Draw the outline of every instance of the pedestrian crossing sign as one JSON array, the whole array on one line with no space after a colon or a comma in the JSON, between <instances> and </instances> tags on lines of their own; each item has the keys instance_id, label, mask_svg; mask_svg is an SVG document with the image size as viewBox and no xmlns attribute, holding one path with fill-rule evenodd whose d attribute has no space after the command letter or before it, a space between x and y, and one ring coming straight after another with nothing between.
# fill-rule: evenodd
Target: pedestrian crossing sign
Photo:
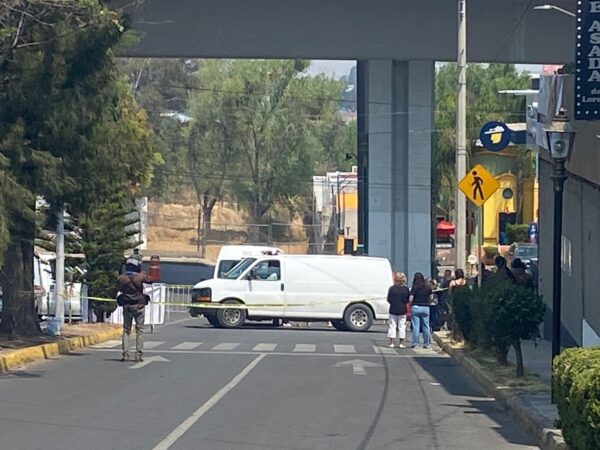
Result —
<instances>
[{"instance_id":1,"label":"pedestrian crossing sign","mask_svg":"<svg viewBox=\"0 0 600 450\"><path fill-rule=\"evenodd\" d=\"M500 186L500 185L493 175L481 165L476 165L468 171L467 175L459 182L458 187L464 193L467 198L477 206L480 207L493 195Z\"/></svg>"}]
</instances>

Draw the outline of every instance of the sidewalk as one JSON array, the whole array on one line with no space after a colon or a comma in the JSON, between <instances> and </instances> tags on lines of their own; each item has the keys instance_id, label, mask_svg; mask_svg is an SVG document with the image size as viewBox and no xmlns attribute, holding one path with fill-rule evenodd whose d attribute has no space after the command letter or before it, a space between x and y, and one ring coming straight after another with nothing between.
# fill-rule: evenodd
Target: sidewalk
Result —
<instances>
[{"instance_id":1,"label":"sidewalk","mask_svg":"<svg viewBox=\"0 0 600 450\"><path fill-rule=\"evenodd\" d=\"M529 432L536 437L539 447L543 450L564 450L568 449L562 436L562 432L555 427L555 422L558 417L558 413L555 405L551 404L550 390L551 370L551 346L550 342L538 340L537 345L532 341L524 341L522 346L526 375L531 375L524 379L508 378L493 368L494 364L486 365L485 361L478 359L471 353L464 350L461 345L452 344L447 332L436 332L433 337L443 350L457 360L482 386L493 397ZM514 352L511 348L508 359L514 363ZM514 372L514 365L509 369Z\"/></svg>"},{"instance_id":2,"label":"sidewalk","mask_svg":"<svg viewBox=\"0 0 600 450\"><path fill-rule=\"evenodd\" d=\"M89 324L65 325L61 336L49 336L45 335L20 337L11 340L4 336L0 337L0 373L6 373L24 366L29 363L38 362L48 359L55 359L61 354L67 354L77 349L109 340L120 338L122 331L121 326L101 323Z\"/></svg>"}]
</instances>

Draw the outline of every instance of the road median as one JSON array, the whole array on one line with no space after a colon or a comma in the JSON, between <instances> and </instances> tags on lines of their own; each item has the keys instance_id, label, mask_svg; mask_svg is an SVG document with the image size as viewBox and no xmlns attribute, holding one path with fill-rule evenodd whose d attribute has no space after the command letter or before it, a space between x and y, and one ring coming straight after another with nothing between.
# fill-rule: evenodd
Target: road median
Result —
<instances>
[{"instance_id":1,"label":"road median","mask_svg":"<svg viewBox=\"0 0 600 450\"><path fill-rule=\"evenodd\" d=\"M551 419L539 412L533 405L532 399L550 400L550 387L536 376L529 376L521 378L508 374L514 371L514 366L503 367L493 362L489 358L477 357L477 353L468 351L461 344L453 343L449 336L449 332L433 332L433 338L441 348L463 366L468 373L484 388L489 395L495 398L528 433L535 437L537 444L542 450L568 450L560 429L557 429Z\"/></svg>"},{"instance_id":2,"label":"road median","mask_svg":"<svg viewBox=\"0 0 600 450\"><path fill-rule=\"evenodd\" d=\"M119 339L122 333L122 327L109 324L82 324L80 325L66 325L62 336L38 336L19 339L6 340L0 340L0 373L7 373L23 367L29 364L45 360L58 358L62 354L68 354L78 349L110 340Z\"/></svg>"}]
</instances>

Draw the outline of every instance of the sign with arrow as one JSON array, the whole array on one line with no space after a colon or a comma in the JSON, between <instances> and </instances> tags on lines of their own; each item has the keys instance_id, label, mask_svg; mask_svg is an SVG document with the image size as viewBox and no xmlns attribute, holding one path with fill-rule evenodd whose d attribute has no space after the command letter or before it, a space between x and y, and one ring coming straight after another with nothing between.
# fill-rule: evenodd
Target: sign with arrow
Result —
<instances>
[{"instance_id":1,"label":"sign with arrow","mask_svg":"<svg viewBox=\"0 0 600 450\"><path fill-rule=\"evenodd\" d=\"M334 367L352 366L354 376L355 375L366 375L365 367L384 367L380 364L370 362L358 359L353 360L346 361L335 364Z\"/></svg>"},{"instance_id":2,"label":"sign with arrow","mask_svg":"<svg viewBox=\"0 0 600 450\"><path fill-rule=\"evenodd\" d=\"M149 364L153 362L168 362L170 361L161 356L153 356L151 357L145 357L143 362L139 362L129 367L131 369L138 369L144 367Z\"/></svg>"}]
</instances>

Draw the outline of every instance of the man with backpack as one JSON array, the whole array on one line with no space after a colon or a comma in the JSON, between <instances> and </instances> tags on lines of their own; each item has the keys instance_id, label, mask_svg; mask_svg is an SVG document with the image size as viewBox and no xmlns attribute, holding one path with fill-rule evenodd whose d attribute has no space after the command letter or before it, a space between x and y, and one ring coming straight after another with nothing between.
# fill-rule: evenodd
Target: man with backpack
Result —
<instances>
[{"instance_id":1,"label":"man with backpack","mask_svg":"<svg viewBox=\"0 0 600 450\"><path fill-rule=\"evenodd\" d=\"M141 272L141 260L131 257L127 259L125 266L125 272L118 277L118 289L120 293L117 298L118 305L123 307L123 325L122 348L123 352L121 361L129 361L130 338L132 323L135 319L136 343L136 361L143 361L143 342L145 311L145 307L149 301L149 297L144 294L144 283L152 283L151 279L143 272Z\"/></svg>"}]
</instances>

